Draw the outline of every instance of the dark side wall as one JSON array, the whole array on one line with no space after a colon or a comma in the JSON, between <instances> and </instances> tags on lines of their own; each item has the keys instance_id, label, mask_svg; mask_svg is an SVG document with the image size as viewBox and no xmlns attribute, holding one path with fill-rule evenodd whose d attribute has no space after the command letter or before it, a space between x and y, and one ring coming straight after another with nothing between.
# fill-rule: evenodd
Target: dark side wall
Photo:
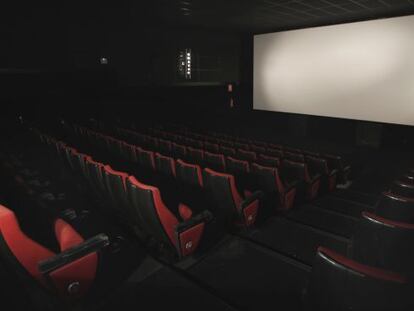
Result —
<instances>
[{"instance_id":1,"label":"dark side wall","mask_svg":"<svg viewBox=\"0 0 414 311\"><path fill-rule=\"evenodd\" d=\"M1 99L14 102L20 99L35 98L40 101L74 98L99 99L110 96L138 102L143 97L147 99L176 101L185 88L197 87L188 94L217 94L217 100L228 100L221 98L226 82L239 83L240 73L241 34L236 33L190 27L171 26L149 19L141 9L142 4L135 4L130 1L117 1L114 5L96 1L86 1L58 2L46 4L33 3L22 6L11 4L7 11L8 18L2 21L2 40L7 43L0 49L0 77ZM191 48L194 54L195 69L191 83L184 83L177 75L177 61L178 51L184 48ZM98 64L101 57L109 58L109 64L105 66ZM210 102L212 96L198 96ZM188 101L193 101L194 96L188 96Z\"/></svg>"}]
</instances>

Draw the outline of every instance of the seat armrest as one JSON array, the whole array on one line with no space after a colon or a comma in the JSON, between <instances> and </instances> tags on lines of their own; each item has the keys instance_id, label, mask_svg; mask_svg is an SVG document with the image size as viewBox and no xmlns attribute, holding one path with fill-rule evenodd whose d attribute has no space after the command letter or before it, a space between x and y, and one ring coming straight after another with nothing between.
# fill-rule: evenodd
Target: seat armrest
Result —
<instances>
[{"instance_id":1,"label":"seat armrest","mask_svg":"<svg viewBox=\"0 0 414 311\"><path fill-rule=\"evenodd\" d=\"M210 212L206 210L200 213L188 220L177 225L176 230L177 245L176 245L178 253L180 258L190 255L195 252L199 244L204 231L205 225L212 220L213 216Z\"/></svg>"},{"instance_id":2,"label":"seat armrest","mask_svg":"<svg viewBox=\"0 0 414 311\"><path fill-rule=\"evenodd\" d=\"M263 198L265 194L261 191L256 191L251 195L241 202L241 204L239 208L239 212L242 219L244 220L244 224L248 227L254 224L256 220L258 212L260 202Z\"/></svg>"},{"instance_id":3,"label":"seat armrest","mask_svg":"<svg viewBox=\"0 0 414 311\"><path fill-rule=\"evenodd\" d=\"M243 209L247 207L249 205L256 200L260 200L263 199L264 195L264 192L259 190L253 193L248 197L241 203L241 209Z\"/></svg>"},{"instance_id":4,"label":"seat armrest","mask_svg":"<svg viewBox=\"0 0 414 311\"><path fill-rule=\"evenodd\" d=\"M96 252L109 245L109 239L107 235L103 234L100 234L96 236L91 238L76 246L70 248L62 252L51 258L45 260L38 263L38 268L41 274L47 275L56 270L75 261L92 253Z\"/></svg>"},{"instance_id":5,"label":"seat armrest","mask_svg":"<svg viewBox=\"0 0 414 311\"><path fill-rule=\"evenodd\" d=\"M206 223L210 222L213 218L213 216L211 212L207 210L206 210L202 212L185 221L182 222L177 225L176 230L179 234L180 233L198 224L202 223Z\"/></svg>"}]
</instances>

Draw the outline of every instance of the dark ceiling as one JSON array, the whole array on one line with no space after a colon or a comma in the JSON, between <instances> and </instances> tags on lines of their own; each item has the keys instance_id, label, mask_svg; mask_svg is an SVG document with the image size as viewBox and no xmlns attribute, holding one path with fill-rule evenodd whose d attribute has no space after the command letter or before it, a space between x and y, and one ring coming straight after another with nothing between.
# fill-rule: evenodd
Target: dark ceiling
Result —
<instances>
[{"instance_id":1,"label":"dark ceiling","mask_svg":"<svg viewBox=\"0 0 414 311\"><path fill-rule=\"evenodd\" d=\"M172 25L190 26L257 33L334 24L387 17L414 14L414 0L289 0L161 0L156 1L150 1L142 11L148 17Z\"/></svg>"}]
</instances>

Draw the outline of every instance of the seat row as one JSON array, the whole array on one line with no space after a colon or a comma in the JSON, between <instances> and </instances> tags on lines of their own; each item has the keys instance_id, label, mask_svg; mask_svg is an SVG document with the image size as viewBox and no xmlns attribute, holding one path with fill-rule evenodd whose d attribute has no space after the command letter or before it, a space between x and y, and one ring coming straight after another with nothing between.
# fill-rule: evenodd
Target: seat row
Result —
<instances>
[{"instance_id":1,"label":"seat row","mask_svg":"<svg viewBox=\"0 0 414 311\"><path fill-rule=\"evenodd\" d=\"M268 197L274 198L270 201L279 209L286 210L292 207L294 202L300 203L306 199L311 200L315 198L319 192L325 192L332 191L336 186L336 170L329 171L326 160L315 158L309 158L311 164L286 160L281 162L279 158L263 155L256 156L254 152L240 150L239 155L231 156L213 153L208 151L154 138L150 140L154 143L152 146L147 139L146 143L140 142L133 133L125 137L132 145L105 135L97 138L87 136L96 134L85 129L76 130L89 140L101 140L100 145L107 145L115 152L124 153L124 158L128 158L133 161L141 161L143 166L154 168L157 162L154 157L160 157L157 152L170 159L171 166L174 159L214 170L221 173L228 173L235 176L238 184L243 184L241 188L248 186L249 190L260 190L268 192ZM137 159L132 159L133 155L131 148L136 150ZM141 146L145 146L148 150L142 149Z\"/></svg>"},{"instance_id":2,"label":"seat row","mask_svg":"<svg viewBox=\"0 0 414 311\"><path fill-rule=\"evenodd\" d=\"M224 153L229 151L228 148L233 149L239 149L256 152L258 154L264 154L274 156L281 159L285 158L296 161L305 162L307 157L312 157L326 160L330 171L337 169L338 181L341 185L348 181L351 167L345 161L341 156L323 152L318 152L291 147L255 139L255 140L213 132L205 134L198 133L192 130L184 129L172 131L166 130L165 126L162 125L157 127L142 129L142 133L146 132L151 136L163 138L168 140L175 141L180 144L186 144L200 149L204 146L206 150L217 153ZM147 139L144 134L143 140ZM119 129L122 131L127 129Z\"/></svg>"},{"instance_id":3,"label":"seat row","mask_svg":"<svg viewBox=\"0 0 414 311\"><path fill-rule=\"evenodd\" d=\"M135 177L125 172L114 170L111 166L95 160L90 155L79 152L74 148L47 135L39 133L41 140L50 146L61 158L69 168L82 175L98 197L102 198L110 204L105 204L105 212L110 215L115 215L131 226L142 240L150 244L156 243L156 248L166 255L181 258L193 254L197 248L203 235L205 226L211 219L211 213L205 211L195 214L189 205L179 202L175 202L175 206L167 206L161 196L161 191L156 187L141 182Z\"/></svg>"}]
</instances>

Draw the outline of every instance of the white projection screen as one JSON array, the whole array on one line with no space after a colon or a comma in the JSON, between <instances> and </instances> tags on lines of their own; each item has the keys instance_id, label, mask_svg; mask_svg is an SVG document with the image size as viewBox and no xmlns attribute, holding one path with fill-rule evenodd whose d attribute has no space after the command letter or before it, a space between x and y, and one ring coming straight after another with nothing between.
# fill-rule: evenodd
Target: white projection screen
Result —
<instances>
[{"instance_id":1,"label":"white projection screen","mask_svg":"<svg viewBox=\"0 0 414 311\"><path fill-rule=\"evenodd\" d=\"M254 109L261 110L314 115L410 125L414 125L414 16L401 17L289 31L254 36Z\"/></svg>"}]
</instances>

